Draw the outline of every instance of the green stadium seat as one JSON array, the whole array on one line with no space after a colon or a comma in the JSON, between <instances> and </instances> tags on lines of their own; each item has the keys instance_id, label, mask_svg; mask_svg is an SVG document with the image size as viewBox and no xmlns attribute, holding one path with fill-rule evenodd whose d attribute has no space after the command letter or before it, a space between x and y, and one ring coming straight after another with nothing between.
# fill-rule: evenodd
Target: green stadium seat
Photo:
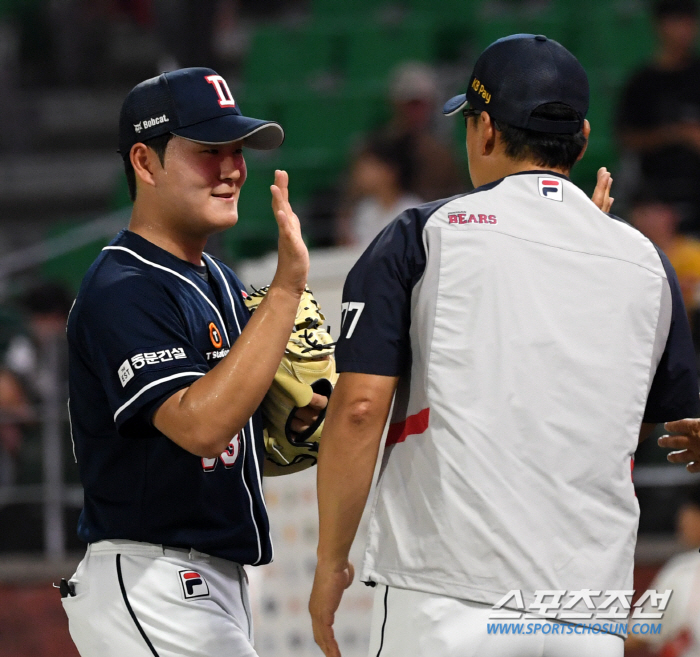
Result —
<instances>
[{"instance_id":1,"label":"green stadium seat","mask_svg":"<svg viewBox=\"0 0 700 657\"><path fill-rule=\"evenodd\" d=\"M651 19L647 12L630 10L629 5L618 3L594 4L586 9L586 20L582 21L577 40L570 48L586 68L601 67L619 71L619 76L624 77L651 57L654 47L654 33Z\"/></svg>"},{"instance_id":2,"label":"green stadium seat","mask_svg":"<svg viewBox=\"0 0 700 657\"><path fill-rule=\"evenodd\" d=\"M495 12L489 8L489 4L484 5L478 15L475 36L478 53L496 40L509 35L521 33L542 34L565 45L571 41L570 36L572 29L570 11L564 6L554 3L545 8L535 11L520 7L508 12Z\"/></svg>"},{"instance_id":3,"label":"green stadium seat","mask_svg":"<svg viewBox=\"0 0 700 657\"><path fill-rule=\"evenodd\" d=\"M480 6L480 0L442 0L438 2L434 0L409 0L410 5L412 10L420 15L431 15L442 22L448 22L463 27L467 27L476 20L477 13Z\"/></svg>"},{"instance_id":4,"label":"green stadium seat","mask_svg":"<svg viewBox=\"0 0 700 657\"><path fill-rule=\"evenodd\" d=\"M348 35L348 45L346 75L349 80L358 80L385 79L396 65L407 60L415 60L429 62L434 61L436 48L433 26L425 21L405 21L399 24L383 25L368 25L352 31Z\"/></svg>"},{"instance_id":5,"label":"green stadium seat","mask_svg":"<svg viewBox=\"0 0 700 657\"><path fill-rule=\"evenodd\" d=\"M320 149L324 151L344 153L355 142L359 135L377 126L383 111L383 98L351 93L309 93L304 95L288 97L278 108L280 119L287 134L283 148L290 150Z\"/></svg>"},{"instance_id":6,"label":"green stadium seat","mask_svg":"<svg viewBox=\"0 0 700 657\"><path fill-rule=\"evenodd\" d=\"M109 242L109 238L96 240L92 243L82 246L62 255L56 256L44 262L41 266L41 274L47 280L63 283L77 294L82 279L93 262L99 255L101 251ZM80 225L80 221L67 221L51 227L46 233L47 238L59 237Z\"/></svg>"},{"instance_id":7,"label":"green stadium seat","mask_svg":"<svg viewBox=\"0 0 700 657\"><path fill-rule=\"evenodd\" d=\"M312 14L316 16L326 17L330 16L365 15L368 13L378 13L384 10L391 9L397 7L401 8L402 3L394 0L312 0L311 4Z\"/></svg>"},{"instance_id":8,"label":"green stadium seat","mask_svg":"<svg viewBox=\"0 0 700 657\"><path fill-rule=\"evenodd\" d=\"M306 84L318 76L324 75L337 65L338 58L339 32L333 29L310 27L290 28L278 25L268 25L258 28L254 35L250 51L244 67L244 82L251 85L267 85L286 88L291 88Z\"/></svg>"}]
</instances>

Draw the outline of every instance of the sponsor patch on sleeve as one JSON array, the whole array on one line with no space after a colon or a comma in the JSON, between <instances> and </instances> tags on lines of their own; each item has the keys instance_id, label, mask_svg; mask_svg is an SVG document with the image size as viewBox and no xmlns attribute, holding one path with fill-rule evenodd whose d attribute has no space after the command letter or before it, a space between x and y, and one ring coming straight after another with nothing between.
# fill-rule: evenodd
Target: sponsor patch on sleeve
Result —
<instances>
[{"instance_id":1,"label":"sponsor patch on sleeve","mask_svg":"<svg viewBox=\"0 0 700 657\"><path fill-rule=\"evenodd\" d=\"M129 359L128 359L123 362L118 371L118 376L122 387L125 387L128 382L134 377L134 372L131 366Z\"/></svg>"},{"instance_id":2,"label":"sponsor patch on sleeve","mask_svg":"<svg viewBox=\"0 0 700 657\"><path fill-rule=\"evenodd\" d=\"M129 382L142 371L156 369L167 369L182 364L188 360L184 347L168 346L170 347L159 348L151 350L138 349L124 361L118 369L117 374L122 387L126 387Z\"/></svg>"}]
</instances>

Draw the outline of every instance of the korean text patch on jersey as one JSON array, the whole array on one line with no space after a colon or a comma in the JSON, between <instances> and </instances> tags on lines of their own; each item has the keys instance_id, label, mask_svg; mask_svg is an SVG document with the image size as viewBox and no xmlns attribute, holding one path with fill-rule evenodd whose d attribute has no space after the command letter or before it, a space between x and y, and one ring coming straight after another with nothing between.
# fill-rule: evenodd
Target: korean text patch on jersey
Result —
<instances>
[{"instance_id":1,"label":"korean text patch on jersey","mask_svg":"<svg viewBox=\"0 0 700 657\"><path fill-rule=\"evenodd\" d=\"M117 373L120 382L123 388L143 369L166 369L175 365L187 358L184 347L172 347L149 350L140 350L126 359L120 366Z\"/></svg>"}]
</instances>

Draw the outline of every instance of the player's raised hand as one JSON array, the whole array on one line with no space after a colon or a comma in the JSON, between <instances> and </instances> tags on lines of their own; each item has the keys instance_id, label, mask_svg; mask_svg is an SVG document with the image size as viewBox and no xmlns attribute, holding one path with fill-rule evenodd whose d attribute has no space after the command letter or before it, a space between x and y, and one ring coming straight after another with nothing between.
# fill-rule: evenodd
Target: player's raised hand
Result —
<instances>
[{"instance_id":1,"label":"player's raised hand","mask_svg":"<svg viewBox=\"0 0 700 657\"><path fill-rule=\"evenodd\" d=\"M325 565L321 561L317 566L309 606L309 610L311 615L314 638L326 657L342 657L335 637L333 629L334 617L340 603L344 590L350 586L354 578L354 567L348 560L341 569Z\"/></svg>"},{"instance_id":2,"label":"player's raised hand","mask_svg":"<svg viewBox=\"0 0 700 657\"><path fill-rule=\"evenodd\" d=\"M665 430L682 435L665 435L659 438L658 443L661 447L677 450L668 454L667 459L673 463L685 463L688 471L694 473L700 473L700 419L694 418L664 423Z\"/></svg>"},{"instance_id":3,"label":"player's raised hand","mask_svg":"<svg viewBox=\"0 0 700 657\"><path fill-rule=\"evenodd\" d=\"M289 202L288 187L289 178L286 171L275 170L275 184L271 185L272 199L272 206L279 230L277 270L271 285L283 288L300 296L306 285L309 267L309 257L307 248L302 238L299 219L292 209Z\"/></svg>"},{"instance_id":4,"label":"player's raised hand","mask_svg":"<svg viewBox=\"0 0 700 657\"><path fill-rule=\"evenodd\" d=\"M597 183L592 196L592 200L602 211L607 213L609 212L614 201L614 198L610 197L611 187L613 180L611 175L605 167L601 167L597 173Z\"/></svg>"}]
</instances>

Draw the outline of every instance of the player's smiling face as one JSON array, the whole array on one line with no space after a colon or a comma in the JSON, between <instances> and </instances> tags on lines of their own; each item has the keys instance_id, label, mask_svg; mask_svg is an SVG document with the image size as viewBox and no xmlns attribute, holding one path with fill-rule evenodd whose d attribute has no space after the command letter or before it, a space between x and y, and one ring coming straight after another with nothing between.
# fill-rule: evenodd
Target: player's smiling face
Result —
<instances>
[{"instance_id":1,"label":"player's smiling face","mask_svg":"<svg viewBox=\"0 0 700 657\"><path fill-rule=\"evenodd\" d=\"M246 178L246 166L242 151L242 141L219 144L205 144L174 136L168 144L163 168L156 173L158 195L162 208L175 224L194 233L208 235L232 226L238 221L238 202L241 188Z\"/></svg>"}]
</instances>

